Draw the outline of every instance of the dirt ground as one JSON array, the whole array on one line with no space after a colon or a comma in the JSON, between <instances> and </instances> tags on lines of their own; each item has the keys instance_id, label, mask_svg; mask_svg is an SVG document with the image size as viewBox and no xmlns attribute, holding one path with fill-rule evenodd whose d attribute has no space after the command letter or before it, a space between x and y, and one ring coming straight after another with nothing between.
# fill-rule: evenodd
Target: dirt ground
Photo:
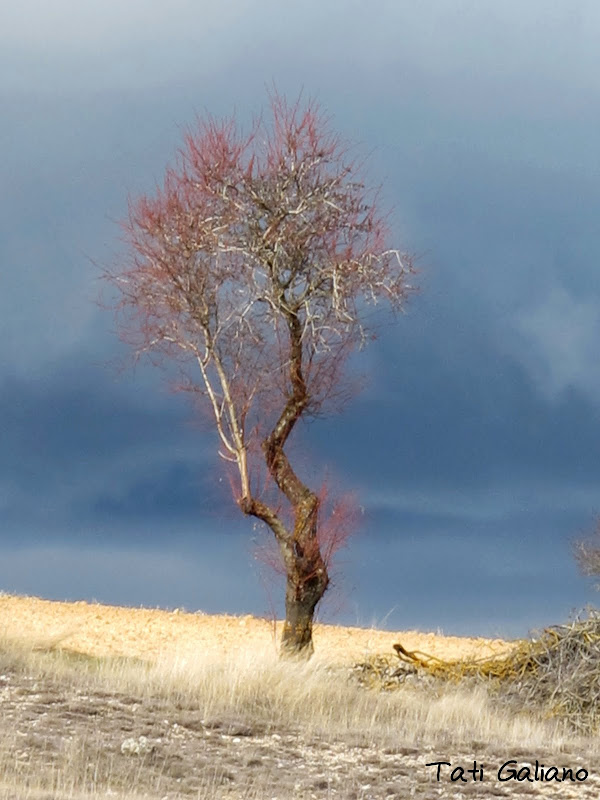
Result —
<instances>
[{"instance_id":1,"label":"dirt ground","mask_svg":"<svg viewBox=\"0 0 600 800\"><path fill-rule=\"evenodd\" d=\"M164 800L191 798L305 800L437 800L441 798L600 798L600 763L587 763L577 752L531 753L525 743L519 752L498 753L478 742L465 742L465 752L441 753L408 741L384 746L347 736L335 742L317 733L281 728L264 721L221 717L207 720L193 703L79 688L63 676L37 678L7 664L0 664L0 746L10 754L10 775L0 775L0 799L22 800L33 797L26 788L29 774L54 774L66 760L78 772L76 784L102 796L108 785L112 792L135 791L136 795ZM0 635L45 643L66 636L61 646L91 655L154 658L164 652L204 649L218 654L240 652L245 646L275 648L272 623L251 617L212 616L82 603L66 603L0 595ZM349 664L369 653L390 653L394 642L444 658L495 653L507 648L507 642L441 636L415 632L387 632L319 624L315 632L316 651L333 663ZM509 757L530 765L537 756L548 764L584 766L591 772L588 781L579 784L501 783L494 779L498 768ZM474 756L486 764L486 781L454 784L446 779L439 784L429 762L442 759L471 768ZM43 800L54 800L63 794L51 792ZM22 796L13 790L23 788Z\"/></svg>"},{"instance_id":2,"label":"dirt ground","mask_svg":"<svg viewBox=\"0 0 600 800\"><path fill-rule=\"evenodd\" d=\"M0 636L38 641L61 640L61 647L96 656L119 656L152 659L160 656L198 651L234 655L251 646L255 650L277 648L273 622L250 616L207 615L200 613L170 612L158 609L128 608L80 602L70 603L50 601L32 597L0 595ZM392 645L400 641L407 650L417 650L448 660L465 657L484 657L504 651L511 645L501 640L443 636L412 631L395 632L322 624L316 624L314 632L315 650L317 656L333 663L353 663L369 654L393 654Z\"/></svg>"},{"instance_id":3,"label":"dirt ground","mask_svg":"<svg viewBox=\"0 0 600 800\"><path fill-rule=\"evenodd\" d=\"M158 700L144 702L124 694L80 693L66 683L47 679L43 683L5 670L0 677L1 728L15 732L12 786L22 786L29 771L50 773L69 756L79 774L77 782L92 792L110 787L111 793L135 791L136 796L175 800L186 798L297 800L438 800L445 798L510 798L514 800L541 798L596 800L600 794L597 766L575 753L562 752L556 761L550 753L535 753L548 764L567 764L575 769L585 766L590 772L589 780L579 784L499 783L494 774L507 758L518 759L520 766L534 761L526 746L519 752L497 753L473 743L480 764L485 763L485 780L466 784L438 783L435 770L425 764L450 757L446 753L405 745L379 747L360 741L331 741L326 738L234 719L203 719L197 709ZM452 754L453 765L473 766L473 751ZM2 779L0 775L0 796L16 800L30 800L32 794L2 794ZM55 800L63 795L56 793L43 794L43 800Z\"/></svg>"}]
</instances>

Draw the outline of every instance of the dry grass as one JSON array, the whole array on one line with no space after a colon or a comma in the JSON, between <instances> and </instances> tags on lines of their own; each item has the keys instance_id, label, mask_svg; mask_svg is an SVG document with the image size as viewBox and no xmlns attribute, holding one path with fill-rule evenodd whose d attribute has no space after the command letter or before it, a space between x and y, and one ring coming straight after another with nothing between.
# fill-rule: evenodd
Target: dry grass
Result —
<instances>
[{"instance_id":1,"label":"dry grass","mask_svg":"<svg viewBox=\"0 0 600 800\"><path fill-rule=\"evenodd\" d=\"M67 680L80 689L126 694L141 700L160 699L177 705L194 706L206 717L231 716L275 728L301 726L307 733L334 737L348 735L387 744L389 740L434 745L442 742L457 745L473 738L502 746L513 746L526 740L533 745L563 746L566 735L562 726L544 723L529 715L512 716L494 709L484 689L450 687L435 690L408 686L405 691L389 693L364 690L349 679L348 671L316 658L308 662L281 662L270 652L248 652L242 657L229 657L163 658L151 663L136 659L91 657L46 643L4 642L0 641L0 670L11 666L34 676Z\"/></svg>"},{"instance_id":2,"label":"dry grass","mask_svg":"<svg viewBox=\"0 0 600 800\"><path fill-rule=\"evenodd\" d=\"M204 738L196 742L195 758L217 742L223 747L244 738L269 762L268 747L285 739L290 753L302 743L305 762L326 743L357 752L410 754L433 753L499 753L523 752L524 742L530 752L599 752L597 741L573 738L559 723L544 721L529 714L514 715L495 707L483 688L472 690L409 687L389 693L366 690L350 679L348 669L317 658L308 663L280 663L271 651L257 648L233 657L184 653L151 661L127 658L104 658L71 652L56 641L16 641L0 640L0 675L12 676L5 686L17 689L11 696L16 722L0 727L0 800L94 797L177 797L177 778L172 778L172 751L165 751L163 766L147 758L122 755L119 748L124 738L141 730L165 747L174 743L181 731L198 730ZM229 751L213 751L214 759L181 794L198 798L221 797L271 798L273 776L267 767L257 776L220 764ZM47 714L56 714L55 738L39 734ZM224 780L227 770L234 771L236 794ZM306 793L307 797L347 795ZM291 787L288 796L305 796ZM139 795L126 793L140 787L144 789ZM0 680L0 710L4 703ZM216 729L218 739L208 739Z\"/></svg>"}]
</instances>

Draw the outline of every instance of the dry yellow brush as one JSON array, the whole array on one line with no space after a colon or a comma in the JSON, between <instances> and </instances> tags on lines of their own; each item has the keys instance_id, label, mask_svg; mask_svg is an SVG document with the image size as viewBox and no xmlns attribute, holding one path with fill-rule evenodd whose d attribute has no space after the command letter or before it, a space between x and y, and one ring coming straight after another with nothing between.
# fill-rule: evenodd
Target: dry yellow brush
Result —
<instances>
[{"instance_id":1,"label":"dry yellow brush","mask_svg":"<svg viewBox=\"0 0 600 800\"><path fill-rule=\"evenodd\" d=\"M586 734L596 734L600 726L600 613L590 609L586 615L568 624L549 627L534 638L516 642L506 653L488 658L446 660L418 651L409 651L400 643L394 645L399 661L389 657L375 657L360 665L361 681L369 685L390 689L411 681L427 682L430 688L433 682L454 684L477 681L484 684L496 702L563 720L573 729Z\"/></svg>"}]
</instances>

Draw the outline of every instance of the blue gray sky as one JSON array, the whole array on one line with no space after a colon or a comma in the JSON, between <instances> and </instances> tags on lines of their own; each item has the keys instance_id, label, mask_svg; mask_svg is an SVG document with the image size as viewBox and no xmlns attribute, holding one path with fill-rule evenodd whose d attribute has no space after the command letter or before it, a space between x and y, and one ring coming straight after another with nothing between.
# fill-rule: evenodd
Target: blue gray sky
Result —
<instances>
[{"instance_id":1,"label":"blue gray sky","mask_svg":"<svg viewBox=\"0 0 600 800\"><path fill-rule=\"evenodd\" d=\"M257 534L230 499L211 432L198 424L184 398L169 394L150 364L120 374L113 365L123 355L110 313L97 306L99 264L109 264L120 251L117 221L125 214L127 196L153 189L196 116L236 114L243 123L265 104L268 84L295 99L300 90L318 100L339 132L369 156L368 173L393 211L394 240L418 256L420 292L393 326L387 326L362 360L370 384L342 415L303 427L304 448L317 469L328 467L342 488L355 489L364 511L358 531L338 560L335 586L321 613L330 622L512 637L563 619L598 595L576 571L570 542L591 531L600 508L600 281L599 257L600 7L594 0L531 0L527 3L470 0L281 2L232 0L216 3L97 0L23 0L0 9L0 172L5 189L0 202L0 588L8 592L125 604L264 614L281 609L281 590L253 558Z\"/></svg>"}]
</instances>

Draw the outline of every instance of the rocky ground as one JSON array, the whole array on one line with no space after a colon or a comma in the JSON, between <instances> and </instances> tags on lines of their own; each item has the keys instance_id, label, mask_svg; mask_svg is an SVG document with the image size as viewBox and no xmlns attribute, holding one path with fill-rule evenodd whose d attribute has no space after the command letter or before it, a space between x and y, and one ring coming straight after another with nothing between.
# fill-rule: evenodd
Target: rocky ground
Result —
<instances>
[{"instance_id":1,"label":"rocky ground","mask_svg":"<svg viewBox=\"0 0 600 800\"><path fill-rule=\"evenodd\" d=\"M49 774L68 761L77 783L92 791L101 787L160 798L197 797L313 798L354 800L419 798L425 800L449 797L497 798L508 797L597 798L600 794L600 763L572 752L532 752L524 746L519 752L495 753L474 741L469 752L449 753L408 746L374 747L367 742L345 738L334 742L293 729L275 729L241 720L223 718L205 719L192 707L161 700L141 700L131 696L99 692L83 693L66 680L38 679L9 670L0 675L0 736L13 758L4 770L4 779L25 788L31 775ZM589 771L589 777L584 782L498 781L495 774L502 763L515 758L520 768L535 764L536 757L546 770L553 764ZM473 758L484 767L483 780L475 780L465 772L468 782L450 780L451 768L473 769ZM450 761L453 767L441 766L441 781L436 780L437 767L426 767L427 762Z\"/></svg>"},{"instance_id":2,"label":"rocky ground","mask_svg":"<svg viewBox=\"0 0 600 800\"><path fill-rule=\"evenodd\" d=\"M329 735L240 718L205 718L189 700L176 700L81 688L67 673L40 677L7 662L0 669L0 800L79 798L72 787L106 797L106 790L164 799L189 797L212 798L350 800L466 798L600 798L600 758L574 752L533 751L525 744L518 750L496 752L480 741L466 742L462 750L453 745L430 747L407 740L376 745L361 735ZM264 620L117 608L85 604L50 603L36 598L0 597L0 613L5 636L26 639L49 639L66 636L73 651L98 656L152 657L171 647L201 646L221 652L243 647L257 638L269 644L273 627ZM317 644L349 676L348 665L368 653L387 652L399 637L407 647L447 658L500 651L507 643L441 637L431 634L383 632L322 626L317 632ZM552 765L587 771L590 777L581 782L497 781L498 768L512 758L524 778L529 765L533 779L536 759L547 770ZM41 776L56 776L54 791L34 795L28 787ZM483 780L476 780L465 770L473 768L474 758L483 770ZM441 766L439 782L436 767L427 766L428 762L451 761L451 767ZM460 772L450 772L463 766L466 782L460 781ZM73 785L64 785L66 775Z\"/></svg>"}]
</instances>

